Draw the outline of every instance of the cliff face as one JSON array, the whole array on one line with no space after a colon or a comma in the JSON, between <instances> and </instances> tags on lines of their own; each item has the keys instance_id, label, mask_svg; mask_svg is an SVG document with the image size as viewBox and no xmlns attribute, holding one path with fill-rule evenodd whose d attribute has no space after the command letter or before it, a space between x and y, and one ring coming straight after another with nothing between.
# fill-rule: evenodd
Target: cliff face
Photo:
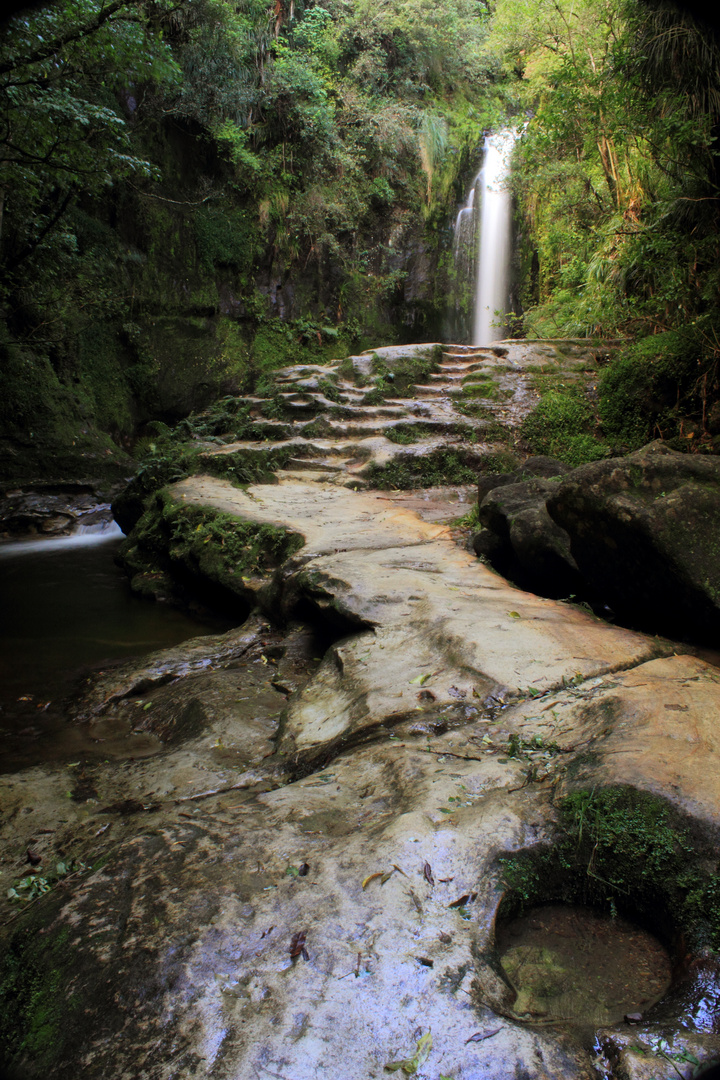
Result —
<instances>
[{"instance_id":1,"label":"cliff face","mask_svg":"<svg viewBox=\"0 0 720 1080\"><path fill-rule=\"evenodd\" d=\"M382 342L402 342L439 338L445 308L445 274L438 269L445 238L407 206L376 206L358 223L355 233L338 233L334 252L304 248L293 260L278 254L274 227L263 227L251 196L232 190L229 170L193 127L172 121L156 125L151 138L154 155L163 160L163 195L125 186L75 208L67 222L78 263L62 281L63 301L50 308L28 296L8 311L1 347L5 394L1 404L0 477L10 481L41 477L103 475L129 469L125 454L150 420L173 421L223 395L251 389L264 373L289 362L316 362Z\"/></svg>"}]
</instances>

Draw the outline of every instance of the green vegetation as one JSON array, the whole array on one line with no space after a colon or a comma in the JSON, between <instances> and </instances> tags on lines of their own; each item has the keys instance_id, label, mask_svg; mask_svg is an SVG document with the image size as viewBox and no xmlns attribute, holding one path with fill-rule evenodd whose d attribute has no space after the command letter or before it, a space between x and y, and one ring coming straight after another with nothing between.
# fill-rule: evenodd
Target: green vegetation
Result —
<instances>
[{"instance_id":1,"label":"green vegetation","mask_svg":"<svg viewBox=\"0 0 720 1080\"><path fill-rule=\"evenodd\" d=\"M229 393L247 392L268 371L303 359L321 362L388 340L438 338L448 286L442 259L446 218L474 164L483 129L500 115L501 103L493 83L496 65L482 49L488 28L488 12L472 0L429 6L420 0L381 5L250 0L112 1L82 0L32 9L9 21L0 49L3 124L0 133L0 292L6 330L0 341L4 385L0 466L6 476L20 476L30 455L35 475L54 468L71 472L130 471L123 452L149 420L173 421ZM405 296L410 264L403 253L416 251L427 268Z\"/></svg>"},{"instance_id":2,"label":"green vegetation","mask_svg":"<svg viewBox=\"0 0 720 1080\"><path fill-rule=\"evenodd\" d=\"M160 491L147 501L145 511L120 552L123 564L132 576L134 588L152 595L154 581L164 590L167 586L167 575L191 588L217 588L224 595L244 598L248 590L242 578L270 571L302 547L304 542L302 537L279 527L246 522L208 507L193 506L176 502L167 491Z\"/></svg>"},{"instance_id":3,"label":"green vegetation","mask_svg":"<svg viewBox=\"0 0 720 1080\"><path fill-rule=\"evenodd\" d=\"M575 466L606 456L611 452L609 446L589 433L597 428L597 423L590 403L579 390L571 387L550 391L543 396L539 403L522 424L521 433L533 453L551 456Z\"/></svg>"},{"instance_id":4,"label":"green vegetation","mask_svg":"<svg viewBox=\"0 0 720 1080\"><path fill-rule=\"evenodd\" d=\"M692 948L720 947L720 878L717 870L709 868L705 847L661 799L631 788L606 788L574 791L561 802L556 840L551 848L521 854L501 861L501 878L507 890L500 913L507 917L526 906L552 901L579 903L639 917L669 938L677 929L686 934Z\"/></svg>"},{"instance_id":5,"label":"green vegetation","mask_svg":"<svg viewBox=\"0 0 720 1080\"><path fill-rule=\"evenodd\" d=\"M18 1059L29 1058L40 1067L50 1069L59 1056L65 1041L63 1033L67 1022L67 1011L77 1006L72 997L68 1002L65 990L73 960L68 944L68 933L66 929L53 937L37 933L37 926L30 925L16 932L7 944L0 969L0 1040L1 1056L5 1064Z\"/></svg>"},{"instance_id":6,"label":"green vegetation","mask_svg":"<svg viewBox=\"0 0 720 1080\"><path fill-rule=\"evenodd\" d=\"M464 460L462 451L443 449L439 449L428 454L416 455L400 455L384 466L372 464L365 475L371 486L380 489L410 489L433 486L471 484L477 481L478 468L476 462Z\"/></svg>"},{"instance_id":7,"label":"green vegetation","mask_svg":"<svg viewBox=\"0 0 720 1080\"><path fill-rule=\"evenodd\" d=\"M604 382L603 423L607 440L627 449L650 437L681 438L693 430L692 448L716 449L720 425L720 310L717 302L720 267L720 212L717 159L720 106L720 45L715 34L673 3L639 3L632 0L530 0L522 4L498 0L487 45L501 60L517 107L532 110L515 159L514 186L522 223L522 243L517 266L527 336L621 336L637 342L614 363ZM680 355L691 340L692 363Z\"/></svg>"}]
</instances>

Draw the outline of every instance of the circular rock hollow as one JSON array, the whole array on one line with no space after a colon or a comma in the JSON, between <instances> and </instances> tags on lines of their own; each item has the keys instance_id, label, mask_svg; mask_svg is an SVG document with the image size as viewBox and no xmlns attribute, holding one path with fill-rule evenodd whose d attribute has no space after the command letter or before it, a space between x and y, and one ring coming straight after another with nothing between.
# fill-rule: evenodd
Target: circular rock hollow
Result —
<instances>
[{"instance_id":1,"label":"circular rock hollow","mask_svg":"<svg viewBox=\"0 0 720 1080\"><path fill-rule=\"evenodd\" d=\"M552 1022L599 1026L615 1024L628 1015L638 1020L666 994L671 982L671 960L666 950L655 937L623 918L609 916L580 906L548 905L534 909L498 925L496 939L499 956L505 976L517 995L513 1007L516 1018L531 1022Z\"/></svg>"}]
</instances>

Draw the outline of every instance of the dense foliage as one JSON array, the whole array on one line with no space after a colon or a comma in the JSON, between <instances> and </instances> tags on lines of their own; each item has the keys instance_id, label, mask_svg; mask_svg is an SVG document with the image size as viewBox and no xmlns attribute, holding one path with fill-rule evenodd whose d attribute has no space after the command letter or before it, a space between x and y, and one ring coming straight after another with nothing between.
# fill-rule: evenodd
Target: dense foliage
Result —
<instances>
[{"instance_id":1,"label":"dense foliage","mask_svg":"<svg viewBox=\"0 0 720 1080\"><path fill-rule=\"evenodd\" d=\"M148 417L173 418L229 390L248 388L265 370L304 356L320 358L341 348L400 338L438 336L445 306L444 231L485 127L499 114L498 96L486 92L496 73L482 47L489 23L485 6L473 0L402 0L308 3L303 0L69 0L24 12L6 24L0 49L0 257L4 322L3 365L9 389L0 411L6 441L0 455L11 470L32 451L29 436L66 449L74 439L94 461L105 448L88 434L99 428L121 443Z\"/></svg>"},{"instance_id":2,"label":"dense foliage","mask_svg":"<svg viewBox=\"0 0 720 1080\"><path fill-rule=\"evenodd\" d=\"M97 472L102 461L118 461L148 419L174 420L226 393L249 390L271 369L302 358L315 360L385 341L441 338L451 284L451 225L455 210L476 168L485 131L508 122L524 130L516 160L519 254L516 275L527 335L626 336L637 342L606 373L596 414L609 447L632 447L655 435L713 448L720 431L717 141L720 116L720 53L715 39L683 12L658 0L495 0L234 0L61 0L10 19L0 42L0 348L5 392L0 403L0 475Z\"/></svg>"},{"instance_id":3,"label":"dense foliage","mask_svg":"<svg viewBox=\"0 0 720 1080\"><path fill-rule=\"evenodd\" d=\"M601 387L600 415L606 435L619 446L636 447L652 436L687 440L715 449L720 430L719 379L720 208L717 163L720 110L720 47L714 34L681 9L662 2L640 3L627 0L526 0L521 4L499 0L490 41L521 76L513 85L530 118L519 148L516 188L525 234L526 273L523 282L528 336L628 336L639 343L612 366Z\"/></svg>"}]
</instances>

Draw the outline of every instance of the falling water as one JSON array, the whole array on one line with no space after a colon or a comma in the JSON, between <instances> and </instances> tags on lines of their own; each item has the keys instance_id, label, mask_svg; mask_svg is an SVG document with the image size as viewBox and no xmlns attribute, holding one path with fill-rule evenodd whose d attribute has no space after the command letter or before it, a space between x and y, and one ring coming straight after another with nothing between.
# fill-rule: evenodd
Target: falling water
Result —
<instances>
[{"instance_id":1,"label":"falling water","mask_svg":"<svg viewBox=\"0 0 720 1080\"><path fill-rule=\"evenodd\" d=\"M508 182L511 154L517 135L515 131L502 131L486 139L484 164L478 179L480 211L479 247L475 304L475 318L472 344L478 346L487 345L500 336L505 314L509 306L509 266L511 223L511 198Z\"/></svg>"},{"instance_id":2,"label":"falling water","mask_svg":"<svg viewBox=\"0 0 720 1080\"><path fill-rule=\"evenodd\" d=\"M454 237L454 262L458 281L467 283L472 291L474 303L474 322L471 338L473 345L486 345L501 336L504 319L495 312L506 312L509 307L508 271L510 250L511 198L507 183L511 153L517 137L516 131L506 130L492 135L485 140L483 167L474 179L465 206L460 209L456 219Z\"/></svg>"}]
</instances>

